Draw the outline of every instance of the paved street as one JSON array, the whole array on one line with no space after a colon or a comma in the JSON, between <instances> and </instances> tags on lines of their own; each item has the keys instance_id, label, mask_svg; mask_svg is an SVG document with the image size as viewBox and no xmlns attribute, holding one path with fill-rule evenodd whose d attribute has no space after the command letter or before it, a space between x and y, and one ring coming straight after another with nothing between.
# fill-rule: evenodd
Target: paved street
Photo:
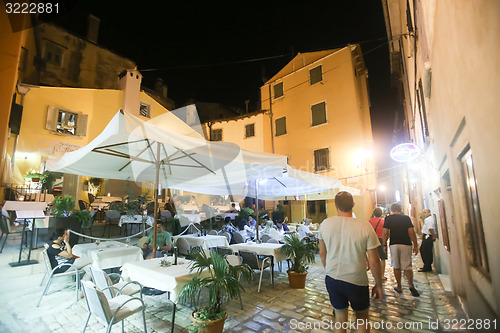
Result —
<instances>
[{"instance_id":1,"label":"paved street","mask_svg":"<svg viewBox=\"0 0 500 333\"><path fill-rule=\"evenodd\" d=\"M47 296L45 296L39 308L35 306L43 290L39 285L45 270L42 264L11 268L8 263L17 260L19 239L11 235L0 258L1 275L0 280L0 332L74 332L81 331L88 312L84 300L75 303L74 283L70 278L63 277L55 279ZM268 271L264 272L262 292L257 293L258 274L253 282L244 285L246 291L243 295L244 310L240 309L238 301L231 301L227 307L229 317L225 325L225 332L330 332L334 324L334 319L324 284L324 274L318 258L317 263L310 268L305 290L296 290L289 288L286 273L278 273L275 282L275 288L271 288ZM436 273L415 273L416 288L420 291L422 297L416 298L411 296L407 285L403 283L404 291L401 296L393 290L394 282L391 268L387 268L386 275L389 279L384 283L385 296L383 302L373 303L371 310L371 318L374 332L447 332L444 328L445 320L466 318L458 300L445 291ZM148 332L170 332L172 308L165 294L157 296L143 296L147 305L146 314ZM188 332L187 328L190 324L189 314L193 310L185 305L179 305L176 317L176 332ZM126 332L141 332L142 318L138 313L126 322ZM90 320L87 332L104 332L106 326L94 317ZM34 252L34 259L40 259L40 248ZM421 267L420 258L414 258L415 267ZM121 330L120 325L116 325L112 331L117 333ZM405 325L399 330L396 325Z\"/></svg>"}]
</instances>

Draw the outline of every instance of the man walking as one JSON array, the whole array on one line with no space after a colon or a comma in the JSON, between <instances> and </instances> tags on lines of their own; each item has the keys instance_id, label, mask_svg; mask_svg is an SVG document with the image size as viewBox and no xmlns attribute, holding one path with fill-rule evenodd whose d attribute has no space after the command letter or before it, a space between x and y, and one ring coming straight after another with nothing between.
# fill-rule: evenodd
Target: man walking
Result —
<instances>
[{"instance_id":1,"label":"man walking","mask_svg":"<svg viewBox=\"0 0 500 333\"><path fill-rule=\"evenodd\" d=\"M422 241L421 245L420 250L421 257L424 265L418 272L432 272L433 254L433 243L436 239L435 226L435 220L431 213L429 209L424 209L423 211L424 217L425 215L424 224L422 230Z\"/></svg>"},{"instance_id":2,"label":"man walking","mask_svg":"<svg viewBox=\"0 0 500 333\"><path fill-rule=\"evenodd\" d=\"M370 296L368 284L368 277L366 271L366 260L367 256L375 282L372 292L377 302L383 298L381 266L377 250L380 243L371 225L366 221L352 217L352 209L354 205L353 197L350 193L342 191L336 195L335 200L338 216L327 218L322 222L318 233L320 257L326 273L325 281L329 296L336 315L337 322L344 323L348 322L348 311L349 303L356 315L358 332L368 332L369 328L367 324L369 316ZM336 332L345 332L345 325L341 325Z\"/></svg>"},{"instance_id":3,"label":"man walking","mask_svg":"<svg viewBox=\"0 0 500 333\"><path fill-rule=\"evenodd\" d=\"M402 269L408 281L410 293L415 297L421 296L415 288L413 282L412 257L412 242L413 244L413 253L418 255L418 247L417 240L411 219L402 213L401 205L395 203L391 205L391 215L385 218L383 235L384 237L383 242L385 251L387 252L387 240L390 239L391 261L394 271L394 275L398 286L394 288L397 293L402 293L401 276L402 278Z\"/></svg>"}]
</instances>

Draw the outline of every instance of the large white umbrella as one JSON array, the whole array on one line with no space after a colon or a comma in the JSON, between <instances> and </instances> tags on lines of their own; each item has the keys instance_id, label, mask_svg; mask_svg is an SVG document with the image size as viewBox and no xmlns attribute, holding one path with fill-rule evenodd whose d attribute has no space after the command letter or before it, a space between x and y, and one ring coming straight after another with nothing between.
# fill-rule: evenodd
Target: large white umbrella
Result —
<instances>
[{"instance_id":1,"label":"large white umbrella","mask_svg":"<svg viewBox=\"0 0 500 333\"><path fill-rule=\"evenodd\" d=\"M103 132L87 145L75 151L67 153L57 161L48 161L47 165L49 170L74 174L105 178L151 182L155 183L155 227L157 220L157 202L158 190L162 187L179 187L188 182L211 175L215 176L219 174L226 178L227 173L219 171L230 163L234 168L239 167L239 177L250 177L258 175L279 176L286 165L286 157L272 154L257 155L245 154L243 158L238 146L230 143L214 142L209 142L194 135L186 135L176 132L187 128L180 120L174 127L169 121L167 126L155 120L151 121L145 121L133 115L120 110L107 125ZM219 177L209 177L205 179L204 185L221 185ZM154 234L154 246L156 246L156 232ZM175 117L170 120L176 123Z\"/></svg>"}]
</instances>

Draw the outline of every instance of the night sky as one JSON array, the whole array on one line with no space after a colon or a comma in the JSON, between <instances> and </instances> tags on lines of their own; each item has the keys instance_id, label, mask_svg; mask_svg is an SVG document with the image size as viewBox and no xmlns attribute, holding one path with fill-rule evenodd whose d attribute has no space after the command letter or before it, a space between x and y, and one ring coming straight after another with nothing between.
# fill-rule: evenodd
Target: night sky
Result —
<instances>
[{"instance_id":1,"label":"night sky","mask_svg":"<svg viewBox=\"0 0 500 333\"><path fill-rule=\"evenodd\" d=\"M63 15L54 22L77 35L86 36L87 14L93 14L101 19L99 38L99 44L137 63L139 69L144 76L143 85L153 88L155 79L159 77L168 85L168 95L180 106L191 98L198 101L219 102L245 110L244 100L250 100L250 111L255 111L258 106L260 88L264 82L275 74L299 52L307 52L342 47L348 44L360 43L369 75L369 91L371 102L371 111L378 164L380 168L386 167L395 111L398 107L395 90L391 88L389 73L389 54L381 0L285 1L257 1L245 2L231 1L137 1L131 2L111 0L79 0Z\"/></svg>"}]
</instances>

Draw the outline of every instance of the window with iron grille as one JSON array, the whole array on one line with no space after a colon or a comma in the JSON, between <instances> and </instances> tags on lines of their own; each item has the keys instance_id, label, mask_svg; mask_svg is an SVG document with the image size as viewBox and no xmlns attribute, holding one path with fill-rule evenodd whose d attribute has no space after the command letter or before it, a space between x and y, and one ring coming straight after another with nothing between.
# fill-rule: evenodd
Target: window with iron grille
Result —
<instances>
[{"instance_id":1,"label":"window with iron grille","mask_svg":"<svg viewBox=\"0 0 500 333\"><path fill-rule=\"evenodd\" d=\"M212 129L211 141L222 141L222 129Z\"/></svg>"},{"instance_id":2,"label":"window with iron grille","mask_svg":"<svg viewBox=\"0 0 500 333\"><path fill-rule=\"evenodd\" d=\"M490 278L490 273L487 250L484 233L478 194L477 183L474 170L472 154L471 154L470 150L465 153L461 159L468 216L468 222L466 223L467 247L469 251L469 262L487 277Z\"/></svg>"},{"instance_id":3,"label":"window with iron grille","mask_svg":"<svg viewBox=\"0 0 500 333\"><path fill-rule=\"evenodd\" d=\"M324 171L329 169L329 151L328 147L323 149L315 150L314 153L315 171Z\"/></svg>"},{"instance_id":4,"label":"window with iron grille","mask_svg":"<svg viewBox=\"0 0 500 333\"><path fill-rule=\"evenodd\" d=\"M286 134L286 117L282 117L275 120L275 136L278 136Z\"/></svg>"},{"instance_id":5,"label":"window with iron grille","mask_svg":"<svg viewBox=\"0 0 500 333\"><path fill-rule=\"evenodd\" d=\"M140 115L145 117L150 118L150 105L144 104L145 103L140 103Z\"/></svg>"},{"instance_id":6,"label":"window with iron grille","mask_svg":"<svg viewBox=\"0 0 500 333\"><path fill-rule=\"evenodd\" d=\"M318 82L321 82L322 80L322 66L320 65L310 70L310 84L312 85Z\"/></svg>"},{"instance_id":7,"label":"window with iron grille","mask_svg":"<svg viewBox=\"0 0 500 333\"><path fill-rule=\"evenodd\" d=\"M312 118L312 126L314 126L325 123L327 122L326 115L326 102L322 102L311 106Z\"/></svg>"},{"instance_id":8,"label":"window with iron grille","mask_svg":"<svg viewBox=\"0 0 500 333\"><path fill-rule=\"evenodd\" d=\"M245 126L245 138L254 137L255 135L255 128L254 124L249 124Z\"/></svg>"},{"instance_id":9,"label":"window with iron grille","mask_svg":"<svg viewBox=\"0 0 500 333\"><path fill-rule=\"evenodd\" d=\"M275 85L274 86L274 98L278 98L283 96L283 84L282 82Z\"/></svg>"}]
</instances>

